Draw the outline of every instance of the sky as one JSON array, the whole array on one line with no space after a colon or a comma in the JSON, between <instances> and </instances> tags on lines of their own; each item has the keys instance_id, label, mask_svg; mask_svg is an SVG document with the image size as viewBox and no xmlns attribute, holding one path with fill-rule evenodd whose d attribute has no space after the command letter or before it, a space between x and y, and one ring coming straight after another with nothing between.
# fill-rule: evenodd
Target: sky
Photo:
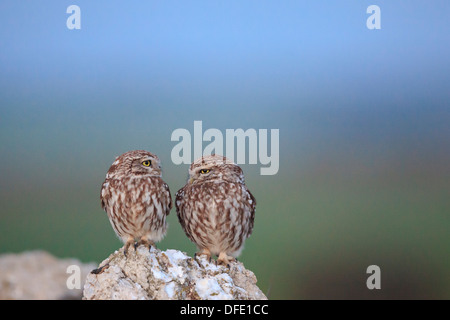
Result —
<instances>
[{"instance_id":1,"label":"sky","mask_svg":"<svg viewBox=\"0 0 450 320\"><path fill-rule=\"evenodd\" d=\"M151 126L158 136L165 135L165 140L149 138L149 143L168 144L170 133L177 128L192 128L194 120L203 120L205 128L279 128L285 145L299 144L319 138L315 131L339 130L337 137L364 136L373 141L402 136L410 140L415 132L428 142L443 140L441 132L447 133L449 86L449 28L446 19L449 5L444 1L435 1L431 7L419 1L377 1L381 11L381 30L369 30L366 26L368 1L285 1L280 4L272 1L189 1L153 1L124 3L112 1L76 1L81 10L81 30L68 30L66 8L73 2L2 1L1 8L0 88L3 151L23 148L22 153L48 148L54 150L66 144L75 145L94 138L100 143L149 134L140 128Z\"/></svg>"}]
</instances>

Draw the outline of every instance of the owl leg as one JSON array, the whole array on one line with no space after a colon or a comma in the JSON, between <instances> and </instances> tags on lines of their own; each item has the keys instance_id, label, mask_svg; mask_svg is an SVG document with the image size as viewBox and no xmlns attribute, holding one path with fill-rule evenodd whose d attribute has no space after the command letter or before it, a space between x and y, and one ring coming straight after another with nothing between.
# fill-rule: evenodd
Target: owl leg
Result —
<instances>
[{"instance_id":1,"label":"owl leg","mask_svg":"<svg viewBox=\"0 0 450 320\"><path fill-rule=\"evenodd\" d=\"M230 262L235 261L235 258L231 256L228 256L226 252L220 252L220 253L217 260L217 264L221 264L230 267Z\"/></svg>"},{"instance_id":2,"label":"owl leg","mask_svg":"<svg viewBox=\"0 0 450 320\"><path fill-rule=\"evenodd\" d=\"M198 262L197 257L202 255L206 255L207 261L211 262L211 254L210 250L206 249L208 248L204 248L199 252L194 254L194 257L197 262Z\"/></svg>"},{"instance_id":3,"label":"owl leg","mask_svg":"<svg viewBox=\"0 0 450 320\"><path fill-rule=\"evenodd\" d=\"M150 250L152 246L156 247L154 242L150 240L145 237L141 237L141 239L136 243L135 248L136 249L141 245L143 245Z\"/></svg>"},{"instance_id":4,"label":"owl leg","mask_svg":"<svg viewBox=\"0 0 450 320\"><path fill-rule=\"evenodd\" d=\"M134 245L134 238L130 237L131 238L128 238L124 246L124 254L126 258L128 251L129 247Z\"/></svg>"}]
</instances>

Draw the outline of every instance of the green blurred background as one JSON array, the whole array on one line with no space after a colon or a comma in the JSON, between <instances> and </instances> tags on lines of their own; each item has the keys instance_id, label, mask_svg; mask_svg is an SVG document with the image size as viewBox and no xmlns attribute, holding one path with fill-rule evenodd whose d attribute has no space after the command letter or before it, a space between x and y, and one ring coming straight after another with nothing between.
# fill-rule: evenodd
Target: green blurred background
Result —
<instances>
[{"instance_id":1,"label":"green blurred background","mask_svg":"<svg viewBox=\"0 0 450 320\"><path fill-rule=\"evenodd\" d=\"M128 150L147 149L162 158L163 176L173 194L186 183L188 165L174 165L170 159L172 131L184 127L192 133L194 120L203 120L203 129L280 129L280 170L275 176L260 176L259 165L243 165L248 187L257 199L256 225L239 260L257 275L259 287L272 299L450 299L450 62L449 1L435 1L425 8L421 1L376 1L382 12L382 30L366 29L368 1L218 1L160 2L76 1L82 13L81 31L66 29L66 9L73 1L7 1L0 3L0 153L1 169L0 192L0 253L45 249L59 257L76 257L86 262L100 262L121 245L100 205L99 194L105 174L115 157ZM176 248L193 255L195 247L185 236L172 209L168 236L157 246L162 249ZM375 264L381 267L381 290L366 289L366 267Z\"/></svg>"}]
</instances>

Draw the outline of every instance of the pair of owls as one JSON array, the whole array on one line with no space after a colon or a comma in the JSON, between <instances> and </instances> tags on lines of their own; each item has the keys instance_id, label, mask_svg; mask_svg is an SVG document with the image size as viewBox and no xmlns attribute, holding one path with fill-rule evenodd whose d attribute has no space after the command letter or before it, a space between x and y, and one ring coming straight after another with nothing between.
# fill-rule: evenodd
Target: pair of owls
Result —
<instances>
[{"instance_id":1,"label":"pair of owls","mask_svg":"<svg viewBox=\"0 0 450 320\"><path fill-rule=\"evenodd\" d=\"M241 253L245 239L249 237L253 229L256 203L255 199L246 186L242 169L225 157L216 155L202 157L191 164L189 171L189 178L185 186L177 192L175 202L178 219L188 238L197 245L200 254L204 254L210 259L212 254L218 256L217 262L226 265ZM125 244L124 254L137 241L137 245L151 246L165 236L167 228L166 218L172 207L171 193L168 186L162 179L160 159L155 155L145 150L128 151L117 158L108 171L101 189L101 206L107 213L113 229Z\"/></svg>"}]
</instances>

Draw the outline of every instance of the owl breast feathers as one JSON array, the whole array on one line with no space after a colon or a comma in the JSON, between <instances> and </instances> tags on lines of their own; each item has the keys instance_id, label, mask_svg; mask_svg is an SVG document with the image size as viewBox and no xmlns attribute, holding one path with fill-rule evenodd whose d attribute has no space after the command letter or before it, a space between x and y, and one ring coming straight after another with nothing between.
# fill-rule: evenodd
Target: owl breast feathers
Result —
<instances>
[{"instance_id":1,"label":"owl breast feathers","mask_svg":"<svg viewBox=\"0 0 450 320\"><path fill-rule=\"evenodd\" d=\"M167 227L166 218L172 207L171 194L168 186L161 178L160 159L155 155L142 149L125 153L118 157L109 169L101 189L101 201L102 207L107 213L113 229L125 244L125 253L129 246L138 238L138 244L149 246L162 239L166 233Z\"/></svg>"},{"instance_id":2,"label":"owl breast feathers","mask_svg":"<svg viewBox=\"0 0 450 320\"><path fill-rule=\"evenodd\" d=\"M176 193L176 208L179 221L188 238L196 244L202 254L219 256L217 262L226 264L239 255L243 247L245 239L249 237L253 229L256 203L255 199L245 185L242 169L223 156L214 155L203 157L192 163L189 172L189 179L185 186Z\"/></svg>"}]
</instances>

